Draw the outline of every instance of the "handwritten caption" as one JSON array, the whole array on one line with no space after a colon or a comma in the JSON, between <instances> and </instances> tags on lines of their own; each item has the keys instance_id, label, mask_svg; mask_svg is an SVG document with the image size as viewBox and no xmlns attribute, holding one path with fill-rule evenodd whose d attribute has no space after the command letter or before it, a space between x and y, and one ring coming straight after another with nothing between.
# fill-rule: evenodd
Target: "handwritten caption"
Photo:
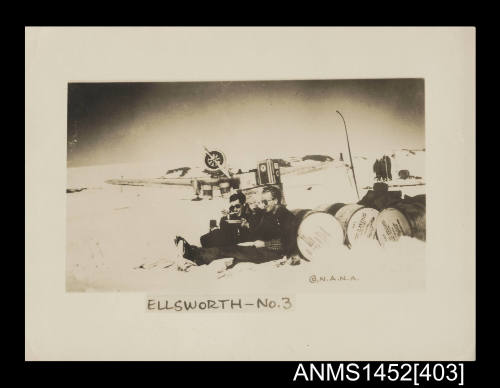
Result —
<instances>
[{"instance_id":1,"label":"handwritten caption","mask_svg":"<svg viewBox=\"0 0 500 388\"><path fill-rule=\"evenodd\" d=\"M254 296L230 297L168 297L148 296L146 300L146 310L150 312L247 312L280 311L288 311L293 309L294 305L293 297L287 296L258 297Z\"/></svg>"}]
</instances>

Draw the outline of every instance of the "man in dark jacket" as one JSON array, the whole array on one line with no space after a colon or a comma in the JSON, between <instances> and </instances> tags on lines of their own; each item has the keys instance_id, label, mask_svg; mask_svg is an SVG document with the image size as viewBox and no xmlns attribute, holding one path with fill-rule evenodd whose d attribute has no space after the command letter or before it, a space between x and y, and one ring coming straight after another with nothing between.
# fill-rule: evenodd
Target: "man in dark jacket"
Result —
<instances>
[{"instance_id":1,"label":"man in dark jacket","mask_svg":"<svg viewBox=\"0 0 500 388\"><path fill-rule=\"evenodd\" d=\"M296 243L293 232L294 222L294 216L281 203L281 193L279 189L273 186L267 186L263 189L261 202L263 207L264 214L258 223L248 231L256 240L243 242L233 245L205 248L198 247L188 244L186 240L179 236L176 237L175 242L179 250L179 254L182 258L187 259L198 265L209 264L215 260L223 258L235 258L230 268L242 262L262 263L288 256L294 253Z\"/></svg>"},{"instance_id":2,"label":"man in dark jacket","mask_svg":"<svg viewBox=\"0 0 500 388\"><path fill-rule=\"evenodd\" d=\"M373 166L373 170L376 175L375 179L378 181L379 181L383 178L382 177L380 169L380 160L378 159L376 159Z\"/></svg>"},{"instance_id":3,"label":"man in dark jacket","mask_svg":"<svg viewBox=\"0 0 500 388\"><path fill-rule=\"evenodd\" d=\"M293 235L294 217L292 213L281 204L281 193L278 188L271 186L267 186L263 189L261 202L264 207L264 212L258 224L252 229L252 233L255 238L255 241L239 245L244 246L249 246L264 247L282 251L287 256L293 254L295 240Z\"/></svg>"},{"instance_id":4,"label":"man in dark jacket","mask_svg":"<svg viewBox=\"0 0 500 388\"><path fill-rule=\"evenodd\" d=\"M210 232L200 237L201 246L208 248L212 247L233 245L247 241L252 241L253 237L251 231L260 220L260 212L252 210L246 202L246 197L241 191L231 195L229 199L229 211L224 211L224 215L220 220L218 229L215 225Z\"/></svg>"},{"instance_id":5,"label":"man in dark jacket","mask_svg":"<svg viewBox=\"0 0 500 388\"><path fill-rule=\"evenodd\" d=\"M384 155L382 159L384 167L384 171L385 179L383 180L392 180L391 165L391 160L389 156L385 155Z\"/></svg>"}]
</instances>

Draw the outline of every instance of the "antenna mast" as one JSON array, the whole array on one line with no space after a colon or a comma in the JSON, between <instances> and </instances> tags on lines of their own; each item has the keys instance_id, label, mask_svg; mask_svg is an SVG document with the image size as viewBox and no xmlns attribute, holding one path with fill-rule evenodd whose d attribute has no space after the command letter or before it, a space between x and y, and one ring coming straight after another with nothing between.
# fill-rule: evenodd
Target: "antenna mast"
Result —
<instances>
[{"instance_id":1,"label":"antenna mast","mask_svg":"<svg viewBox=\"0 0 500 388\"><path fill-rule=\"evenodd\" d=\"M344 123L348 148L349 155L350 159L351 167L353 173L353 177L357 194L358 200L360 200L358 188L355 175L354 167L353 163L352 158L349 141L346 123L345 124L345 120L342 114L337 110L336 112L340 115Z\"/></svg>"}]
</instances>

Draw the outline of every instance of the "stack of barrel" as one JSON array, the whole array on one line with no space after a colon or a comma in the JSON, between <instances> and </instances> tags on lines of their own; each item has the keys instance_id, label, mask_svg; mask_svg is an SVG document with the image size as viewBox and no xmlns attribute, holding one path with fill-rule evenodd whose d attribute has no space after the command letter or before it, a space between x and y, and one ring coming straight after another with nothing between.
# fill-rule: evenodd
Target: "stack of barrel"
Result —
<instances>
[{"instance_id":1,"label":"stack of barrel","mask_svg":"<svg viewBox=\"0 0 500 388\"><path fill-rule=\"evenodd\" d=\"M297 247L299 252L305 259L312 260L316 257L323 256L343 245L350 247L355 244L363 240L372 239L376 238L376 229L374 224L379 212L375 209L356 204L335 203L330 205L321 206L313 210L306 210L294 211L297 221Z\"/></svg>"},{"instance_id":2,"label":"stack of barrel","mask_svg":"<svg viewBox=\"0 0 500 388\"><path fill-rule=\"evenodd\" d=\"M363 241L376 240L383 246L389 241L397 241L402 236L409 236L425 241L425 195L401 198L401 192L386 192L385 194L369 192L360 202L351 204L337 203L326 205L313 209L301 209L293 211L296 218L296 224L294 230L297 240L297 250L304 259L311 260L328 254L332 256L333 250L344 245L350 248L354 245Z\"/></svg>"}]
</instances>

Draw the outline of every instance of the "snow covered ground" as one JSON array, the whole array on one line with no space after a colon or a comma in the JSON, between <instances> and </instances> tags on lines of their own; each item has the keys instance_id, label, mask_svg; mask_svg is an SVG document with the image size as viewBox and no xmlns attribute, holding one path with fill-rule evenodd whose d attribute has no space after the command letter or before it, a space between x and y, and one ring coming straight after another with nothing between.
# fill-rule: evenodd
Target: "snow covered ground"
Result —
<instances>
[{"instance_id":1,"label":"snow covered ground","mask_svg":"<svg viewBox=\"0 0 500 388\"><path fill-rule=\"evenodd\" d=\"M398 242L383 248L375 241L351 249L341 246L334 252L315 262L300 261L299 266L278 261L257 265L244 262L227 271L223 259L208 266L192 267L186 272L178 271L172 266L167 267L174 256L173 237L180 234L193 244L199 244L199 237L207 232L210 219L219 219L221 210L227 205L227 199L220 198L192 202L193 194L191 187L163 186L125 186L105 184L105 180L113 178L151 178L163 176L166 166L159 164L109 165L69 168L67 188L87 187L83 191L67 194L67 243L66 282L68 291L127 291L184 293L251 292L260 291L325 292L404 291L422 289L425 284L425 243L405 237ZM355 190L344 163L335 161L327 167L313 172L283 175L283 182L288 209L313 208L322 204L341 202L346 203L358 202ZM359 188L373 185L372 160L355 159L355 165ZM403 194L413 195L425 193L425 185L403 188ZM361 198L368 190L360 190Z\"/></svg>"}]
</instances>

